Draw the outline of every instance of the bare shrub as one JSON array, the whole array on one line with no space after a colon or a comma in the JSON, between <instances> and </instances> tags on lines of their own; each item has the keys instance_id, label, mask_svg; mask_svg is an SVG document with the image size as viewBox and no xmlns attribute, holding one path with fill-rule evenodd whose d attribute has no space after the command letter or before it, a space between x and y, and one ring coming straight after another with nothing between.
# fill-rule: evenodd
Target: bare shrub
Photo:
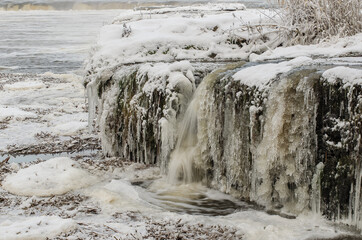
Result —
<instances>
[{"instance_id":1,"label":"bare shrub","mask_svg":"<svg viewBox=\"0 0 362 240\"><path fill-rule=\"evenodd\" d=\"M284 34L287 41L291 41L286 45L295 44L305 44L316 43L334 36L341 37L350 36L362 31L362 14L361 9L362 5L361 0L278 0L279 3L282 9L279 14L283 23L286 27L282 29L282 34Z\"/></svg>"},{"instance_id":2,"label":"bare shrub","mask_svg":"<svg viewBox=\"0 0 362 240\"><path fill-rule=\"evenodd\" d=\"M241 25L231 28L229 33L230 37L230 42L240 45L247 52L260 53L282 46L287 46L299 44L313 44L328 40L333 37L344 37L354 35L362 31L362 0L268 0L274 6L278 6L267 11L260 11L261 15L264 15L264 20L261 19L259 23L255 24L251 24L240 17L233 16Z\"/></svg>"}]
</instances>

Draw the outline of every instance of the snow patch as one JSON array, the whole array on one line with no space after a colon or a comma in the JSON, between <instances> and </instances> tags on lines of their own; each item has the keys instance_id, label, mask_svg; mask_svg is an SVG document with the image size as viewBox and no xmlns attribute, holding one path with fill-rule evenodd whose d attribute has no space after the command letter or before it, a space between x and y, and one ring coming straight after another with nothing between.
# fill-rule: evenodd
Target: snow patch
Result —
<instances>
[{"instance_id":1,"label":"snow patch","mask_svg":"<svg viewBox=\"0 0 362 240\"><path fill-rule=\"evenodd\" d=\"M75 228L76 224L73 220L69 219L64 219L57 216L37 216L35 217L21 217L13 219L12 218L5 220L0 223L0 240L37 240L53 238L63 232L66 232Z\"/></svg>"},{"instance_id":2,"label":"snow patch","mask_svg":"<svg viewBox=\"0 0 362 240\"><path fill-rule=\"evenodd\" d=\"M84 170L80 169L78 163L66 157L58 157L60 158L55 158L36 164L24 169L19 170L17 173L7 176L1 186L6 190L14 194L29 196L47 196L63 194L69 191L85 187L97 181L96 177L91 175Z\"/></svg>"},{"instance_id":3,"label":"snow patch","mask_svg":"<svg viewBox=\"0 0 362 240\"><path fill-rule=\"evenodd\" d=\"M362 70L350 68L349 67L339 66L340 67L335 67L325 71L322 76L330 83L334 83L335 82L339 79L343 82L345 87L351 85L361 85L362 83Z\"/></svg>"},{"instance_id":4,"label":"snow patch","mask_svg":"<svg viewBox=\"0 0 362 240\"><path fill-rule=\"evenodd\" d=\"M139 70L139 76L146 76L147 74L148 79L143 88L143 92L151 94L154 90L159 89L164 89L164 85L167 84L167 88L172 90L177 86L191 94L193 90L194 79L193 74L194 69L189 61L182 61L169 64L165 63L147 64L141 66Z\"/></svg>"},{"instance_id":5,"label":"snow patch","mask_svg":"<svg viewBox=\"0 0 362 240\"><path fill-rule=\"evenodd\" d=\"M261 61L275 59L290 58L294 58L302 56L307 56L311 57L314 56L335 57L347 55L357 55L357 56L362 54L362 33L353 36L340 39L340 38L318 44L312 45L299 45L288 47L280 47L273 50L269 50L260 55L255 54L251 54L249 58L251 62Z\"/></svg>"},{"instance_id":6,"label":"snow patch","mask_svg":"<svg viewBox=\"0 0 362 240\"><path fill-rule=\"evenodd\" d=\"M21 109L13 107L0 107L0 121L2 121L6 118L11 117L17 118L22 120L26 118L35 118L38 116L34 113L33 113L21 110Z\"/></svg>"},{"instance_id":7,"label":"snow patch","mask_svg":"<svg viewBox=\"0 0 362 240\"><path fill-rule=\"evenodd\" d=\"M314 62L311 58L307 57L299 57L292 60L276 63L263 64L255 66L244 68L233 75L233 79L236 81L240 81L241 83L251 87L256 86L260 88L264 88L267 84L279 74L288 72L294 68L299 67L305 65L309 65Z\"/></svg>"}]
</instances>

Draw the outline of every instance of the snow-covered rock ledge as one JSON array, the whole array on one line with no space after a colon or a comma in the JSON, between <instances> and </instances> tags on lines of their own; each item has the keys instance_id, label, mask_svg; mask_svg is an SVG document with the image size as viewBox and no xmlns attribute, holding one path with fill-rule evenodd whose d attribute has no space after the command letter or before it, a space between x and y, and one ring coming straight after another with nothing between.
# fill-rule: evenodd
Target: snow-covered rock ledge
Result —
<instances>
[{"instance_id":1,"label":"snow-covered rock ledge","mask_svg":"<svg viewBox=\"0 0 362 240\"><path fill-rule=\"evenodd\" d=\"M241 48L243 43L235 41L233 33L241 25L240 18L245 19L251 23L257 23L263 15L259 10L245 10L245 6L241 4L209 4L204 6L196 6L173 8L168 8L145 11L125 11L120 16L115 19L113 24L104 26L101 31L99 40L86 66L89 75L101 73L106 69L112 69L120 65L151 62L169 62L185 60L198 61L221 61L247 59L247 54Z\"/></svg>"},{"instance_id":2,"label":"snow-covered rock ledge","mask_svg":"<svg viewBox=\"0 0 362 240\"><path fill-rule=\"evenodd\" d=\"M247 34L235 38L235 33L241 24L239 19L244 19L250 23L258 23L264 15L260 10L246 10L243 4L206 4L206 5L158 9L147 11L125 11L110 25L104 26L101 31L99 40L86 64L86 71L85 82L89 96L90 122L94 119L96 107L98 111L98 121L104 153L108 155L116 155L135 161L154 164L166 161L176 141L175 132L178 116L183 113L197 85L203 78L208 73L224 63L248 59L250 48L246 43L248 38ZM162 129L175 129L172 131L162 131Z\"/></svg>"}]
</instances>

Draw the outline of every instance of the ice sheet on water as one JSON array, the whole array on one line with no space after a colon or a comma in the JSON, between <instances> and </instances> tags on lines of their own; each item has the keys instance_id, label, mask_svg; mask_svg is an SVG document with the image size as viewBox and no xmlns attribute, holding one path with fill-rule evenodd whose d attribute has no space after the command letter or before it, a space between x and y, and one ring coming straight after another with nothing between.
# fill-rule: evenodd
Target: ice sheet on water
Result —
<instances>
[{"instance_id":1,"label":"ice sheet on water","mask_svg":"<svg viewBox=\"0 0 362 240\"><path fill-rule=\"evenodd\" d=\"M52 129L52 133L53 133L60 136L70 136L74 135L81 130L83 130L87 128L88 124L87 122L71 121L70 122L64 123L57 125Z\"/></svg>"},{"instance_id":2,"label":"ice sheet on water","mask_svg":"<svg viewBox=\"0 0 362 240\"><path fill-rule=\"evenodd\" d=\"M21 74L4 74L0 75L1 94L0 103L0 151L6 152L9 145L26 145L34 143L40 140L36 136L43 133L48 133L54 136L72 136L80 132L84 133L87 125L87 115L85 107L84 92L81 77L74 74L55 74L49 72L41 75Z\"/></svg>"}]
</instances>

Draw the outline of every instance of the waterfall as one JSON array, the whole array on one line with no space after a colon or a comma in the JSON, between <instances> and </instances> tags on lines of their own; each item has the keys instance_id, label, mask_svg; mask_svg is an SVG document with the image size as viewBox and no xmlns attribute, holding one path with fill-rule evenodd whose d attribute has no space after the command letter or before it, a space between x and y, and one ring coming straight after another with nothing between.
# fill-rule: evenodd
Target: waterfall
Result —
<instances>
[{"instance_id":1,"label":"waterfall","mask_svg":"<svg viewBox=\"0 0 362 240\"><path fill-rule=\"evenodd\" d=\"M193 68L190 63L159 64L140 66L124 66L112 74L103 74L101 79L96 78L88 86L88 94L92 96L89 103L91 117L98 110L97 120L105 153L138 162L160 166L162 172L167 174L167 181L175 186L197 182L244 200L256 203L269 209L297 215L304 212L311 212L362 229L361 164L361 140L362 104L361 97L362 85L341 77L333 79L326 72L339 73L341 69L323 65L294 67L281 63L247 63L232 64L210 72L220 65L204 65ZM287 67L288 71L276 74L270 79L260 81L259 77L270 76L254 69L265 69L278 71ZM242 73L238 79L234 78L236 72ZM343 72L355 70L343 67ZM248 74L255 74L251 79Z\"/></svg>"},{"instance_id":2,"label":"waterfall","mask_svg":"<svg viewBox=\"0 0 362 240\"><path fill-rule=\"evenodd\" d=\"M173 184L183 183L185 184L201 180L203 177L203 169L197 168L197 163L200 158L200 143L199 145L200 133L198 130L199 112L200 104L204 99L207 92L214 82L225 76L228 70L234 69L244 64L244 62L240 63L230 64L212 72L205 77L195 92L193 97L189 104L181 122L179 123L177 134L178 138L176 146L170 157L170 161L168 171L168 181Z\"/></svg>"},{"instance_id":3,"label":"waterfall","mask_svg":"<svg viewBox=\"0 0 362 240\"><path fill-rule=\"evenodd\" d=\"M195 92L182 119L176 124L177 140L168 165L168 181L173 184L185 184L200 181L207 185L240 198L252 201L269 209L278 209L282 211L297 214L310 211L319 215L323 214L337 221L344 221L349 214L349 223L361 229L361 171L358 152L360 139L347 129L358 123L359 106L354 97L359 95L360 88L358 86L347 89L337 84L326 83L317 69L311 68L296 69L276 77L267 88L252 87L235 82L230 78L232 69L237 72L241 65L228 66L213 72L205 77ZM341 145L339 136L344 137L350 145Z\"/></svg>"},{"instance_id":4,"label":"waterfall","mask_svg":"<svg viewBox=\"0 0 362 240\"><path fill-rule=\"evenodd\" d=\"M175 150L171 153L171 159L169 167L169 182L175 184L179 182L188 183L193 182L197 176L196 175L193 164L197 153L197 116L199 105L199 103L196 98L191 101L188 107L179 128L178 136L179 136Z\"/></svg>"}]
</instances>

